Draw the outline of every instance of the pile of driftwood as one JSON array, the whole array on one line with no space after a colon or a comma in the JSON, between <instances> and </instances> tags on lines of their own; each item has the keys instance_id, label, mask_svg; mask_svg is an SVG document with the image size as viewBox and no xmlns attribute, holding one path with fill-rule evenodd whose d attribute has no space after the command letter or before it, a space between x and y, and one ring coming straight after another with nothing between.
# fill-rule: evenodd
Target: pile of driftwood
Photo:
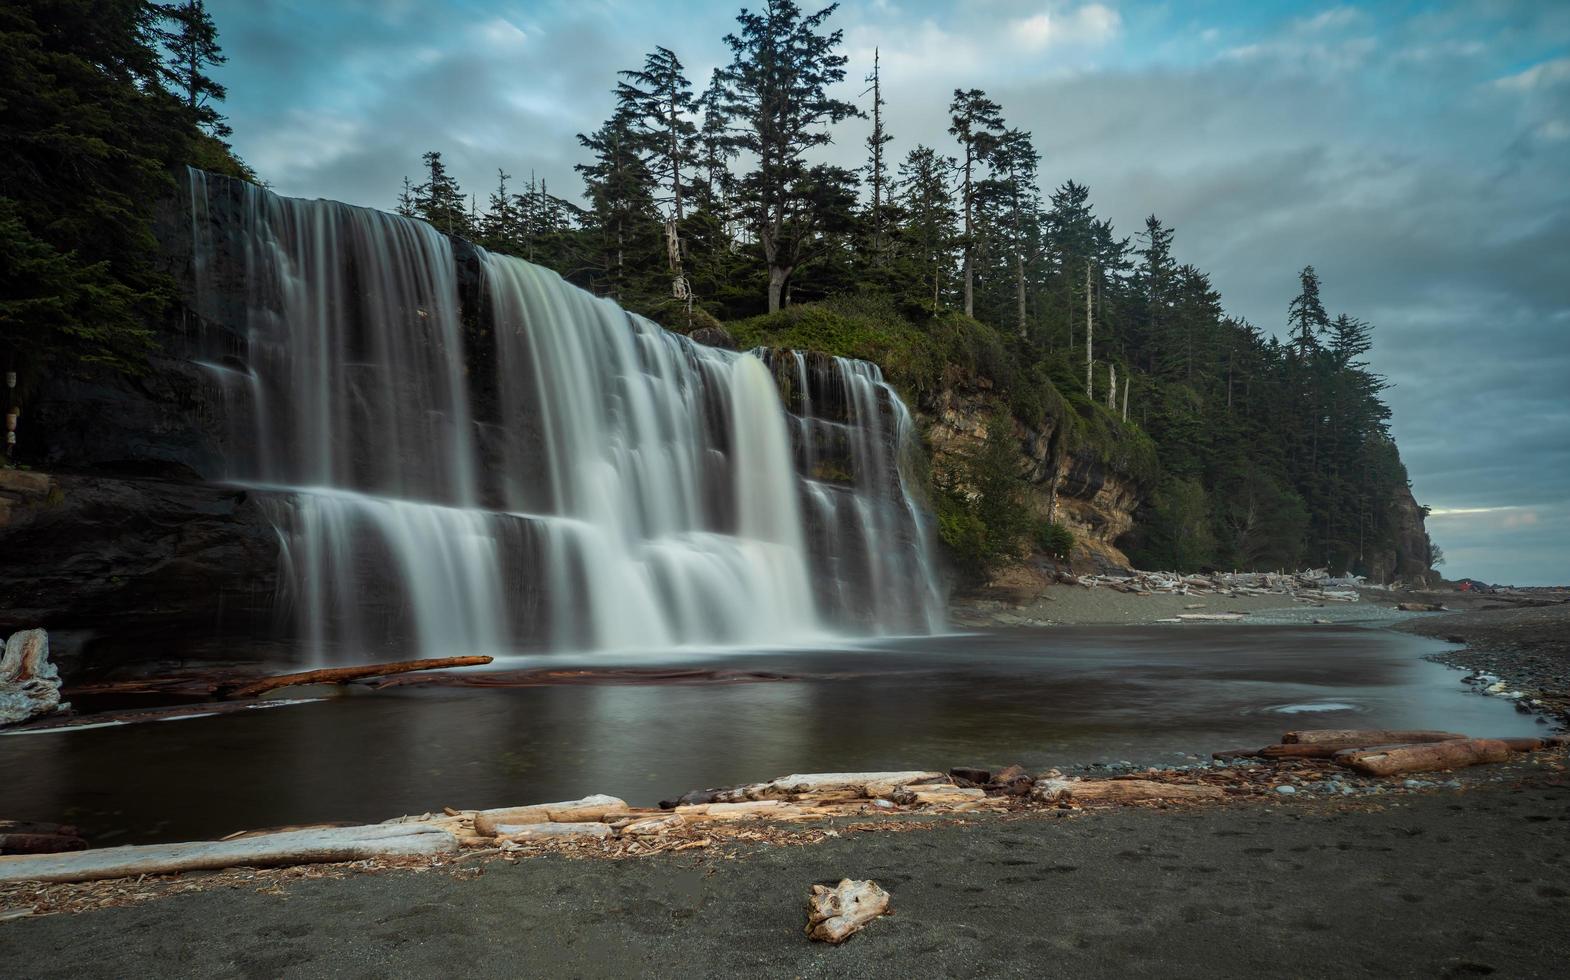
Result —
<instances>
[{"instance_id":1,"label":"pile of driftwood","mask_svg":"<svg viewBox=\"0 0 1570 980\"><path fill-rule=\"evenodd\" d=\"M1091 588L1104 588L1136 595L1172 594L1190 596L1221 596L1286 595L1303 602L1358 602L1361 580L1355 577L1335 578L1322 569L1291 573L1237 572L1183 575L1178 573L1133 571L1129 576L1093 575L1065 577L1065 581Z\"/></svg>"},{"instance_id":2,"label":"pile of driftwood","mask_svg":"<svg viewBox=\"0 0 1570 980\"><path fill-rule=\"evenodd\" d=\"M571 801L479 810L448 809L365 826L300 828L235 835L222 841L125 847L0 857L0 883L24 881L70 882L244 866L269 867L364 860L425 862L562 850L612 856L637 857L704 848L719 840L742 841L771 839L750 828L811 823L823 828L813 839L838 835L829 820L909 813L956 814L1144 803L1166 806L1269 793L1295 768L1305 764L1346 766L1366 776L1381 777L1506 761L1512 753L1566 745L1566 736L1520 739L1475 739L1449 732L1332 730L1288 732L1277 746L1214 753L1218 757L1253 756L1281 763L1280 773L1267 766L1158 770L1102 778L1068 777L1056 769L1033 775L1017 765L998 771L970 768L930 771L795 774L760 783L696 791L654 807L634 807L617 797L597 795Z\"/></svg>"}]
</instances>

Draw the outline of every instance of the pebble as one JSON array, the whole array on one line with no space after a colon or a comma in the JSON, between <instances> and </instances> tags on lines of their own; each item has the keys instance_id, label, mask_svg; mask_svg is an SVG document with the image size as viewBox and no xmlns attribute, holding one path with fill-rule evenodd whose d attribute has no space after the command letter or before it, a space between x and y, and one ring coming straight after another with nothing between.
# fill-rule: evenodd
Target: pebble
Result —
<instances>
[{"instance_id":1,"label":"pebble","mask_svg":"<svg viewBox=\"0 0 1570 980\"><path fill-rule=\"evenodd\" d=\"M1275 792L1281 795L1294 795L1297 791L1296 787L1288 785L1283 785L1275 787Z\"/></svg>"}]
</instances>

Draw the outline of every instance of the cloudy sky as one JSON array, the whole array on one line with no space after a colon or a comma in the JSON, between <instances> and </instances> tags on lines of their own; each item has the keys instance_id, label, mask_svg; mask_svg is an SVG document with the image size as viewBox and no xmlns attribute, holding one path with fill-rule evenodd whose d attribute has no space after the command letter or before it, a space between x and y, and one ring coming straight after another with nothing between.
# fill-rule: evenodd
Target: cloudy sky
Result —
<instances>
[{"instance_id":1,"label":"cloudy sky","mask_svg":"<svg viewBox=\"0 0 1570 980\"><path fill-rule=\"evenodd\" d=\"M955 87L981 87L1002 104L1009 123L1034 132L1047 187L1071 178L1090 185L1094 205L1128 235L1153 211L1177 229L1176 255L1210 272L1230 312L1279 331L1303 264L1320 269L1327 307L1376 324L1375 367L1393 381L1394 428L1420 501L1434 508L1429 529L1448 555L1446 574L1525 584L1570 583L1570 3L1497 0L1349 5L1241 0L1079 3L1048 0L844 0L830 24L843 30L852 79L861 78L881 48L889 126L899 155L919 141L945 146L947 97ZM576 190L577 134L607 117L615 70L636 66L655 44L676 50L700 89L727 55L722 42L741 3L638 0L208 0L231 61L222 71L237 150L278 192L389 208L405 174L416 176L423 150L440 149L467 190L488 190L497 169L545 178L557 194ZM866 122L848 121L824 156L845 164L859 162Z\"/></svg>"}]
</instances>

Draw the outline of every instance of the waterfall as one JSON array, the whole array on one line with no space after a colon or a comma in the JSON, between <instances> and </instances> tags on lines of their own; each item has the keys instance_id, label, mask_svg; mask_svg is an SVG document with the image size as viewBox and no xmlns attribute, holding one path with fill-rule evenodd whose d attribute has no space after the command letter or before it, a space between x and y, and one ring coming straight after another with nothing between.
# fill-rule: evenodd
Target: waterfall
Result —
<instances>
[{"instance_id":1,"label":"waterfall","mask_svg":"<svg viewBox=\"0 0 1570 980\"><path fill-rule=\"evenodd\" d=\"M778 351L733 352L698 345L565 282L554 272L441 235L425 223L339 203L284 198L247 183L190 171L193 358L209 375L224 416L226 480L263 491L279 538L284 589L279 606L315 659L325 661L523 650L657 649L683 645L766 645L820 642L830 634L928 631L941 625L941 598L930 562L926 526L904 462L914 443L909 413L872 364Z\"/></svg>"}]
</instances>

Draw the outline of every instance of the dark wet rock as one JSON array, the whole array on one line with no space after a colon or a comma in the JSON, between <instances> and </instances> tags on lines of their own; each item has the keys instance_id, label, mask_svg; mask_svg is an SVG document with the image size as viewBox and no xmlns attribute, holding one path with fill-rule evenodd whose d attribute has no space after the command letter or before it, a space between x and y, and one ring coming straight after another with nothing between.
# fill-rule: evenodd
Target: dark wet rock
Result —
<instances>
[{"instance_id":1,"label":"dark wet rock","mask_svg":"<svg viewBox=\"0 0 1570 980\"><path fill-rule=\"evenodd\" d=\"M50 629L55 662L72 679L87 655L104 665L132 658L176 659L212 653L227 659L243 656L231 644L265 633L272 620L272 601L278 566L278 539L255 491L161 480L56 475L51 494L13 509L3 537L5 560L0 562L0 634L35 625Z\"/></svg>"},{"instance_id":2,"label":"dark wet rock","mask_svg":"<svg viewBox=\"0 0 1570 980\"><path fill-rule=\"evenodd\" d=\"M729 331L721 326L704 326L694 330L688 335L691 340L697 343L712 347L734 350L739 349L737 341Z\"/></svg>"}]
</instances>

